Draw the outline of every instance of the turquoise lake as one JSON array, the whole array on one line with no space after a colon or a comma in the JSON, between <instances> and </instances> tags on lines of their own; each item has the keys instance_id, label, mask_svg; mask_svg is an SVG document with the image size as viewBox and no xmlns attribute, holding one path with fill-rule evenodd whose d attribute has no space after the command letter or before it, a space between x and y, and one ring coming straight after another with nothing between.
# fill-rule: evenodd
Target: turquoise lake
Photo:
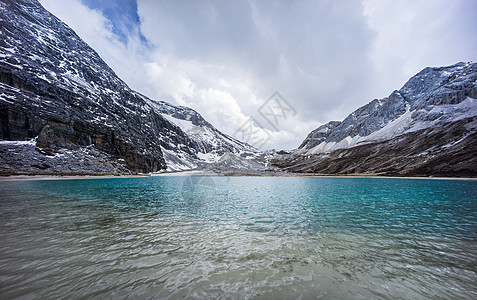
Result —
<instances>
[{"instance_id":1,"label":"turquoise lake","mask_svg":"<svg viewBox=\"0 0 477 300\"><path fill-rule=\"evenodd\" d=\"M159 177L69 180L0 181L0 299L64 298L69 299L179 299L393 299L477 299L477 181L447 180L370 178L266 177Z\"/></svg>"}]
</instances>

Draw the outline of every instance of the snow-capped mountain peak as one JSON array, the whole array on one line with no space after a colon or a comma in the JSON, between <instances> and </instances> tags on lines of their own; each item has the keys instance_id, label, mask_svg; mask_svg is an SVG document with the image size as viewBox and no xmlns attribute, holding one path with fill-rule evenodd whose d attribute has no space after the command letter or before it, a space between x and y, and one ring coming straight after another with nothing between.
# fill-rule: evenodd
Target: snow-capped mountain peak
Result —
<instances>
[{"instance_id":1,"label":"snow-capped mountain peak","mask_svg":"<svg viewBox=\"0 0 477 300\"><path fill-rule=\"evenodd\" d=\"M410 79L399 91L394 91L389 97L374 100L368 104L356 110L341 122L330 122L311 132L300 146L297 152L311 154L327 152L339 149L347 148L362 144L385 140L403 134L466 118L477 116L477 109L475 100L477 96L477 63L459 63L448 67L426 68Z\"/></svg>"}]
</instances>

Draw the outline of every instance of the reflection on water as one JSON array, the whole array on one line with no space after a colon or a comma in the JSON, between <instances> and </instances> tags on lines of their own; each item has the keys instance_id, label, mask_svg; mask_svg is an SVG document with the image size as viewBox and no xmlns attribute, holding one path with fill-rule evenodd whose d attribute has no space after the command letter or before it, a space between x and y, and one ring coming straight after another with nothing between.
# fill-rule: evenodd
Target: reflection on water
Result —
<instances>
[{"instance_id":1,"label":"reflection on water","mask_svg":"<svg viewBox=\"0 0 477 300\"><path fill-rule=\"evenodd\" d=\"M279 178L151 177L151 178L7 182L0 182L0 298L119 298L127 296L134 298L285 298L407 298L417 299L440 298L477 298L477 181L465 181L341 178Z\"/></svg>"}]
</instances>

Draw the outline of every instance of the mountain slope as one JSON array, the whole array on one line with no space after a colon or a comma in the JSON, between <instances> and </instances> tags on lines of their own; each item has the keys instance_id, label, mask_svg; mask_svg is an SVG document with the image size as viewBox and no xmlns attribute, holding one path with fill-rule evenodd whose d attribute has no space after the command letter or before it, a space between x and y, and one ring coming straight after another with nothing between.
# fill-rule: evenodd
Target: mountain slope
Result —
<instances>
[{"instance_id":1,"label":"mountain slope","mask_svg":"<svg viewBox=\"0 0 477 300\"><path fill-rule=\"evenodd\" d=\"M202 161L201 154L221 155L220 148L233 153L241 153L245 151L258 152L253 147L235 140L221 133L191 109L173 106L164 102L156 102L130 89L89 46L78 37L69 27L43 8L36 0L1 0L0 5L0 115L1 122L0 145L0 169L0 173L97 173L154 172L165 169L176 160L190 167ZM201 134L188 133L179 126L181 116L190 116L197 122L198 128L204 128L210 133L205 142ZM67 157L89 162L68 164ZM28 141L26 144L8 141Z\"/></svg>"},{"instance_id":2,"label":"mountain slope","mask_svg":"<svg viewBox=\"0 0 477 300\"><path fill-rule=\"evenodd\" d=\"M330 122L311 132L296 151L288 155L277 156L273 163L287 170L296 172L337 173L347 174L352 173L381 173L404 175L422 175L477 176L477 164L474 156L476 144L477 118L477 63L459 63L452 66L425 69L410 79L399 91L395 91L387 98L375 100L353 112L341 122Z\"/></svg>"},{"instance_id":3,"label":"mountain slope","mask_svg":"<svg viewBox=\"0 0 477 300\"><path fill-rule=\"evenodd\" d=\"M174 106L166 102L160 101L154 101L144 98L156 112L186 133L193 145L193 154L188 151L183 151L191 145L184 145L170 144L163 146L164 156L168 164L168 170L179 170L194 169L199 167L216 163L226 154L230 154L247 159L255 159L261 154L257 149L247 144L233 138L221 132L205 120L202 116L192 109L186 107Z\"/></svg>"}]
</instances>

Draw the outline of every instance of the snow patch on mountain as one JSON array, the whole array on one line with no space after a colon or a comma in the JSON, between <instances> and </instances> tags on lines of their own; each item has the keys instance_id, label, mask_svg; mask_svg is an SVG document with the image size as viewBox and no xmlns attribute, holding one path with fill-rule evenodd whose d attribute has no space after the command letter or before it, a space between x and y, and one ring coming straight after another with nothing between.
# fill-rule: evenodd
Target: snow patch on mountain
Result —
<instances>
[{"instance_id":1,"label":"snow patch on mountain","mask_svg":"<svg viewBox=\"0 0 477 300\"><path fill-rule=\"evenodd\" d=\"M253 147L221 132L208 122L198 113L194 110L190 108L181 106L175 106L163 101L156 101L145 98L155 111L172 124L181 130L188 138L188 145L183 145L171 144L170 150L162 149L166 153L164 157L168 166L167 171L179 171L192 169L216 163L227 153L240 157L255 158L261 155L260 151Z\"/></svg>"},{"instance_id":2,"label":"snow patch on mountain","mask_svg":"<svg viewBox=\"0 0 477 300\"><path fill-rule=\"evenodd\" d=\"M363 144L387 140L400 135L421 130L427 128L434 127L447 122L453 122L468 118L477 117L477 100L469 97L466 100L458 104L448 104L419 109L412 111L407 106L407 111L402 115L396 119L390 122L380 130L374 132L367 136L362 136L358 135L354 137L348 136L344 139L338 142L323 142L316 146L306 151L300 153L313 154L327 152ZM423 120L422 115L425 115L427 119Z\"/></svg>"}]
</instances>

